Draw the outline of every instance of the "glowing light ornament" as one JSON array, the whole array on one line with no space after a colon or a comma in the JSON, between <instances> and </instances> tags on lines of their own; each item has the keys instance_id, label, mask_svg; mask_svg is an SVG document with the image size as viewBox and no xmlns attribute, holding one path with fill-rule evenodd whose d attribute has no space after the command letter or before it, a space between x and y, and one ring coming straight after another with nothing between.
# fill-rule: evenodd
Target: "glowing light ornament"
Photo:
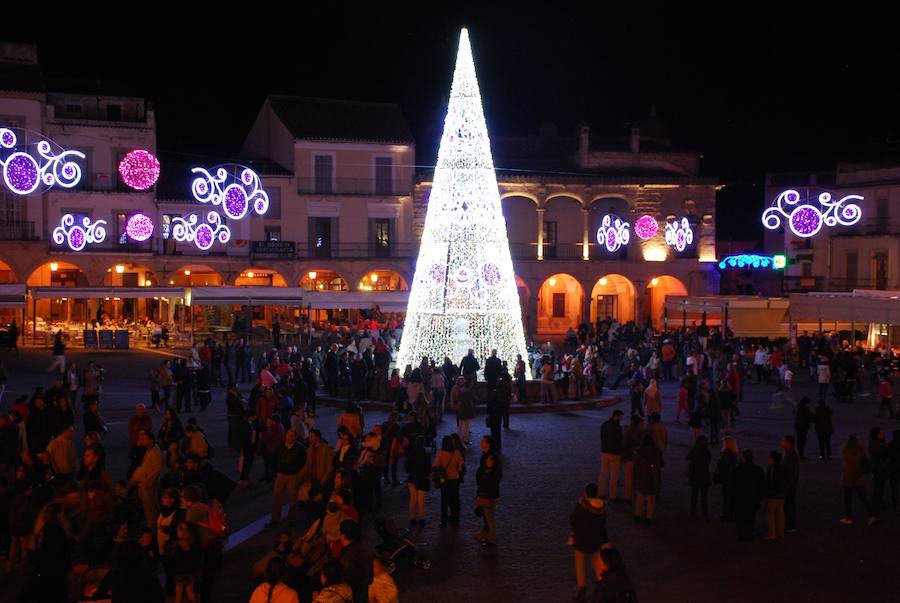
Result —
<instances>
[{"instance_id":1,"label":"glowing light ornament","mask_svg":"<svg viewBox=\"0 0 900 603\"><path fill-rule=\"evenodd\" d=\"M597 239L598 243L604 245L608 252L612 253L617 251L622 247L628 244L630 239L629 223L622 220L617 216L610 214L606 214L603 218L600 227L597 232Z\"/></svg>"},{"instance_id":2,"label":"glowing light ornament","mask_svg":"<svg viewBox=\"0 0 900 603\"><path fill-rule=\"evenodd\" d=\"M659 228L657 221L651 216L646 214L639 217L634 224L634 231L637 236L643 240L649 240L656 236Z\"/></svg>"},{"instance_id":3,"label":"glowing light ornament","mask_svg":"<svg viewBox=\"0 0 900 603\"><path fill-rule=\"evenodd\" d=\"M125 230L128 237L135 241L142 242L147 240L153 235L154 225L151 219L143 213L137 213L130 216L127 221Z\"/></svg>"},{"instance_id":4,"label":"glowing light ornament","mask_svg":"<svg viewBox=\"0 0 900 603\"><path fill-rule=\"evenodd\" d=\"M72 188L80 182L83 170L73 159L84 159L85 155L79 151L65 150L55 143L27 130L0 128L0 166L2 170L4 182L11 192L20 195L28 195L43 187L59 186L63 188ZM36 142L32 142L31 138L37 138Z\"/></svg>"},{"instance_id":5,"label":"glowing light ornament","mask_svg":"<svg viewBox=\"0 0 900 603\"><path fill-rule=\"evenodd\" d=\"M72 251L81 251L89 244L98 244L103 242L106 237L105 220L98 220L92 223L89 217L81 217L77 224L74 214L67 213L62 216L59 225L52 231L52 240L58 245L67 244Z\"/></svg>"},{"instance_id":6,"label":"glowing light ornament","mask_svg":"<svg viewBox=\"0 0 900 603\"><path fill-rule=\"evenodd\" d=\"M172 220L172 238L178 242L193 242L200 250L209 250L217 239L222 244L229 243L231 236L231 231L223 222L222 218L217 211L209 211L205 222L198 223L198 214L191 214L186 217L177 217Z\"/></svg>"},{"instance_id":7,"label":"glowing light ornament","mask_svg":"<svg viewBox=\"0 0 900 603\"><path fill-rule=\"evenodd\" d=\"M733 268L775 268L774 263L774 258L769 256L762 256L754 254L740 254L738 255L728 256L718 263L720 269Z\"/></svg>"},{"instance_id":8,"label":"glowing light ornament","mask_svg":"<svg viewBox=\"0 0 900 603\"><path fill-rule=\"evenodd\" d=\"M799 237L808 238L818 233L823 226L833 227L838 225L849 226L858 222L862 213L859 205L850 201L862 201L865 197L858 195L847 195L834 202L831 193L823 192L817 196L819 207L806 203L800 204L801 196L797 190L788 189L778 195L774 204L763 212L762 219L763 224L767 229L774 230L780 227L783 219L787 219L787 224L793 234Z\"/></svg>"},{"instance_id":9,"label":"glowing light ornament","mask_svg":"<svg viewBox=\"0 0 900 603\"><path fill-rule=\"evenodd\" d=\"M158 180L160 173L160 164L157 158L150 152L142 149L135 149L126 154L119 163L118 170L123 182L132 189L139 190L146 190L153 186Z\"/></svg>"},{"instance_id":10,"label":"glowing light ornament","mask_svg":"<svg viewBox=\"0 0 900 603\"><path fill-rule=\"evenodd\" d=\"M519 300L483 110L467 31L462 29L449 101L415 274L412 283L398 360L398 366L418 365L423 356L440 361L446 356L458 363L471 347L478 356L487 356L491 349L497 349L499 357L513 366L517 354L527 357Z\"/></svg>"},{"instance_id":11,"label":"glowing light ornament","mask_svg":"<svg viewBox=\"0 0 900 603\"><path fill-rule=\"evenodd\" d=\"M677 252L683 252L688 245L692 244L693 240L693 232L687 218L683 217L680 222L676 220L670 223L666 223L665 239L667 244L675 248Z\"/></svg>"},{"instance_id":12,"label":"glowing light ornament","mask_svg":"<svg viewBox=\"0 0 900 603\"><path fill-rule=\"evenodd\" d=\"M228 164L213 168L214 174L203 168L193 168L191 173L198 174L192 183L192 194L197 201L214 205L221 205L226 217L237 220L243 218L251 207L257 215L264 215L269 208L269 199L267 193L263 190L259 176L250 168L234 164Z\"/></svg>"}]
</instances>

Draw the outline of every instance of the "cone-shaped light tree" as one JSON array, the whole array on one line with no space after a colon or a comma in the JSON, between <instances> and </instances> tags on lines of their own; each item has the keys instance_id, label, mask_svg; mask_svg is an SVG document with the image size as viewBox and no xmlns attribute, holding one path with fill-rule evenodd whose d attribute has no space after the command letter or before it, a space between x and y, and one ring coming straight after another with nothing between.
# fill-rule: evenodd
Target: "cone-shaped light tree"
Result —
<instances>
[{"instance_id":1,"label":"cone-shaped light tree","mask_svg":"<svg viewBox=\"0 0 900 603\"><path fill-rule=\"evenodd\" d=\"M398 361L401 370L407 364L418 365L423 357L434 358L439 364L445 356L457 364L471 347L479 357L487 356L493 348L513 369L517 354L527 357L518 295L488 136L467 30L462 29L449 103L428 205L423 235L410 294Z\"/></svg>"}]
</instances>

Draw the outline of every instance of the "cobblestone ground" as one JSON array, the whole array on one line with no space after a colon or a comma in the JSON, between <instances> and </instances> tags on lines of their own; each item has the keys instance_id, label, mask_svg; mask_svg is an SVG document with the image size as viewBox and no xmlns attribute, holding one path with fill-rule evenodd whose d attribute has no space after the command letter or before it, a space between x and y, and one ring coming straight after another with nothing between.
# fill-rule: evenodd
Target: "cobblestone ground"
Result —
<instances>
[{"instance_id":1,"label":"cobblestone ground","mask_svg":"<svg viewBox=\"0 0 900 603\"><path fill-rule=\"evenodd\" d=\"M684 459L691 439L687 426L674 424L674 386L665 385L663 418L671 433L657 518L652 526L633 524L628 506L612 505L608 530L613 544L622 550L641 601L900 601L900 582L896 578L900 513L890 510L873 526L866 528L860 508L854 527L838 524L842 509L838 462L803 461L798 505L799 531L778 542L737 543L732 523L691 519ZM571 550L566 544L567 520L584 483L597 479L600 453L599 430L611 410L513 416L511 429L504 434L504 472L498 516L498 548L483 551L471 537L481 522L473 515L474 475L463 484L463 525L457 529L439 529L439 494L431 492L427 501L429 524L413 533L435 561L429 572L402 565L396 575L403 603L457 601L567 601L573 593L574 575ZM134 403L148 400L146 373L163 357L145 352L91 354L75 353L79 364L98 357L108 371L102 409L113 430L108 439L113 477L122 477L126 468L124 427ZM760 461L791 428L791 407L772 408L772 387L749 385L735 434L741 448L751 447ZM250 529L238 532L223 571L217 576L215 602L246 601L253 588L250 565L268 549L275 532ZM875 417L876 405L872 397L863 397L854 405L835 405L836 444L852 432L864 437L874 424L893 432L900 423ZM42 370L50 361L49 352L30 352L4 361L11 380L1 406L8 408L14 394L48 382ZM271 493L265 485L253 483L236 491L227 507L235 531L268 514ZM217 449L215 465L236 477L236 456L225 447L224 393L218 393L207 413L196 413ZM406 489L393 487L385 496L386 513L402 525L406 523ZM319 422L326 434L334 423L336 410L322 408ZM710 491L711 515L717 518L720 508L719 492ZM798 382L794 397L813 392L811 385ZM477 449L468 451L469 466L477 465ZM439 433L447 433L454 426L449 415ZM383 413L368 413L367 423L383 419ZM7 576L0 587L14 588L15 578ZM476 436L485 432L481 418L475 420ZM262 466L254 467L254 477L261 475Z\"/></svg>"}]
</instances>

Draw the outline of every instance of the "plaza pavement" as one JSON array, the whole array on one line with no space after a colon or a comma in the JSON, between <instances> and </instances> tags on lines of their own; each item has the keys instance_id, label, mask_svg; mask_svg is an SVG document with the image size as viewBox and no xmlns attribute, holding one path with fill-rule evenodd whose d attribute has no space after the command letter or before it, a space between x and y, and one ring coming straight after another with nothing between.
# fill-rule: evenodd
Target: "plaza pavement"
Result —
<instances>
[{"instance_id":1,"label":"plaza pavement","mask_svg":"<svg viewBox=\"0 0 900 603\"><path fill-rule=\"evenodd\" d=\"M900 601L900 583L894 574L899 557L900 513L889 511L869 528L857 504L856 526L839 525L842 508L839 462L803 461L798 503L799 531L778 542L737 543L732 524L689 517L689 490L685 473L690 434L685 424L674 425L675 385L665 384L663 419L670 431L661 498L653 526L636 525L626 504L612 504L608 525L611 542L622 550L641 601L727 602L786 601ZM470 470L462 488L463 522L459 529L439 529L439 493L430 492L427 501L428 524L414 533L435 561L429 572L402 564L396 575L403 603L458 601L569 601L574 585L571 549L565 544L569 517L584 483L597 479L600 453L599 430L612 409L513 415L511 429L504 433L504 476L498 513L498 548L484 551L471 537L481 523L472 513L478 452L475 447L466 454ZM149 402L149 370L164 358L150 351L98 352L73 351L72 357L82 366L93 357L107 369L101 408L112 429L105 443L114 480L123 477L127 465L125 424L136 402ZM270 508L270 487L257 481L237 489L226 506L233 532L225 567L217 576L215 602L245 602L252 591L251 564L270 547L276 531L261 528ZM747 389L735 435L741 448L752 447L760 463L785 433L791 433L791 407L771 408L773 388L751 384ZM8 355L3 360L9 379L1 408L8 408L17 393L30 393L35 385L51 385L45 370L51 359L48 351L28 350L18 358ZM835 404L836 449L850 432L866 438L871 426L880 425L889 433L900 426L896 421L875 418L876 402L870 395L852 406ZM215 466L236 477L236 456L225 444L224 392L218 391L207 413L194 412L216 448ZM406 487L386 488L385 510L400 525L406 524ZM322 406L318 424L333 443L336 409ZM710 494L710 515L718 517L721 497L715 485ZM812 386L799 378L793 396L814 394ZM486 432L482 416L475 419L473 440ZM366 423L384 420L385 411L367 412ZM453 416L447 415L438 434L443 435L453 428ZM82 434L80 408L76 420L79 440ZM261 462L254 467L253 478L260 478ZM11 584L6 576L0 588Z\"/></svg>"}]
</instances>

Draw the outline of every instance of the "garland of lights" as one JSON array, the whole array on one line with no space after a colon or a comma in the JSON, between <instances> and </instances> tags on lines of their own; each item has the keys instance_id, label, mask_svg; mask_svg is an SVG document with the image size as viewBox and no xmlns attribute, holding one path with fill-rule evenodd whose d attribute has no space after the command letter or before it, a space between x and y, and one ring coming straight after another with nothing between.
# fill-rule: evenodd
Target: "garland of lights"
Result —
<instances>
[{"instance_id":1,"label":"garland of lights","mask_svg":"<svg viewBox=\"0 0 900 603\"><path fill-rule=\"evenodd\" d=\"M527 357L519 300L483 110L467 31L462 29L451 91L414 278L411 288L397 366L418 365L424 356L440 362L446 356L458 363L471 347L478 356L486 356L495 348L499 357L513 366L517 354Z\"/></svg>"},{"instance_id":2,"label":"garland of lights","mask_svg":"<svg viewBox=\"0 0 900 603\"><path fill-rule=\"evenodd\" d=\"M865 198L857 194L847 195L836 201L832 200L831 192L822 192L818 197L819 208L807 203L797 205L801 199L800 192L789 188L778 195L773 206L765 210L762 216L763 225L771 231L780 227L783 219L787 220L788 227L794 235L805 238L812 237L820 231L823 225L833 227L838 225L849 226L857 223L861 217L861 207L849 201L861 201Z\"/></svg>"},{"instance_id":3,"label":"garland of lights","mask_svg":"<svg viewBox=\"0 0 900 603\"><path fill-rule=\"evenodd\" d=\"M686 217L682 217L680 224L677 219L671 223L666 223L665 239L667 244L675 248L677 252L683 252L688 245L692 244L693 240L693 232Z\"/></svg>"},{"instance_id":4,"label":"garland of lights","mask_svg":"<svg viewBox=\"0 0 900 603\"><path fill-rule=\"evenodd\" d=\"M192 242L200 249L204 251L210 249L216 240L223 244L229 243L231 236L231 231L223 222L222 218L217 211L210 211L207 215L207 220L198 224L198 214L191 214L186 217L177 217L173 219L172 230L172 238L178 242Z\"/></svg>"},{"instance_id":5,"label":"garland of lights","mask_svg":"<svg viewBox=\"0 0 900 603\"><path fill-rule=\"evenodd\" d=\"M762 256L754 254L738 254L740 255L728 256L719 262L719 269L726 269L727 267L738 268L767 268L774 267L774 261L772 257L768 256Z\"/></svg>"},{"instance_id":6,"label":"garland of lights","mask_svg":"<svg viewBox=\"0 0 900 603\"><path fill-rule=\"evenodd\" d=\"M646 214L639 217L634 224L634 231L637 236L643 240L649 240L656 236L659 227L656 219L649 215Z\"/></svg>"},{"instance_id":7,"label":"garland of lights","mask_svg":"<svg viewBox=\"0 0 900 603\"><path fill-rule=\"evenodd\" d=\"M146 190L153 186L158 180L160 173L160 164L157 158L150 152L142 149L135 149L126 154L119 163L118 170L123 182L132 189L139 190Z\"/></svg>"},{"instance_id":8,"label":"garland of lights","mask_svg":"<svg viewBox=\"0 0 900 603\"><path fill-rule=\"evenodd\" d=\"M215 175L203 168L193 168L192 173L199 174L192 183L191 189L194 197L198 202L221 206L227 217L238 220L244 217L251 206L257 215L264 215L269 207L268 195L262 188L260 178L251 168L231 164L214 168ZM240 170L239 176L234 174Z\"/></svg>"},{"instance_id":9,"label":"garland of lights","mask_svg":"<svg viewBox=\"0 0 900 603\"><path fill-rule=\"evenodd\" d=\"M106 237L105 220L98 220L92 223L89 217L81 217L80 224L76 224L76 218L72 213L62 215L59 226L52 231L52 238L55 244L60 245L66 243L72 251L81 251L89 244L98 244L103 242Z\"/></svg>"},{"instance_id":10,"label":"garland of lights","mask_svg":"<svg viewBox=\"0 0 900 603\"><path fill-rule=\"evenodd\" d=\"M154 229L154 225L151 219L143 213L137 213L130 216L127 221L125 230L128 237L135 241L142 242L147 240L152 236Z\"/></svg>"},{"instance_id":11,"label":"garland of lights","mask_svg":"<svg viewBox=\"0 0 900 603\"><path fill-rule=\"evenodd\" d=\"M71 159L84 159L85 155L79 151L67 150L47 139L42 139L36 143L37 156L32 155L29 149L30 144L19 145L19 135L24 133L27 141L28 131L0 128L0 165L2 169L4 182L11 192L20 195L27 195L33 193L42 185L49 188L55 185L65 188L72 188L80 182L83 169Z\"/></svg>"},{"instance_id":12,"label":"garland of lights","mask_svg":"<svg viewBox=\"0 0 900 603\"><path fill-rule=\"evenodd\" d=\"M601 225L597 232L597 239L598 243L604 245L608 252L612 253L617 251L622 247L628 244L630 239L629 223L624 221L617 216L610 214L605 214L602 220Z\"/></svg>"}]
</instances>

